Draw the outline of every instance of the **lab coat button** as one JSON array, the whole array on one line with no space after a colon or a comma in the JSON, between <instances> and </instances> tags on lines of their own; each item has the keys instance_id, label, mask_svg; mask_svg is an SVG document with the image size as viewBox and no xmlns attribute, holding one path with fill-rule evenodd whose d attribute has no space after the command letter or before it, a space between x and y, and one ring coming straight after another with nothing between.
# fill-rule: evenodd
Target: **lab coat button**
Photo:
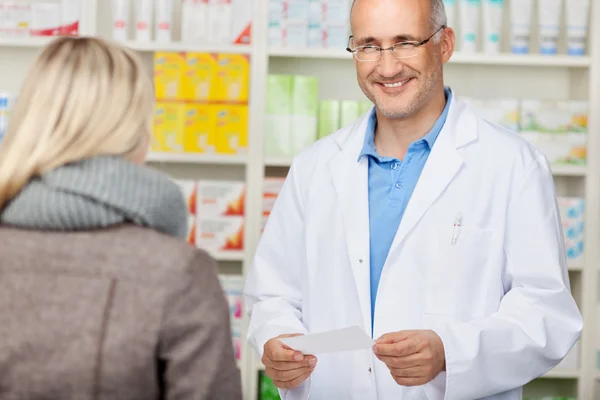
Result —
<instances>
[{"instance_id":1,"label":"lab coat button","mask_svg":"<svg viewBox=\"0 0 600 400\"><path fill-rule=\"evenodd\" d=\"M372 369L370 366L368 369L369 374L370 373L372 373Z\"/></svg>"},{"instance_id":2,"label":"lab coat button","mask_svg":"<svg viewBox=\"0 0 600 400\"><path fill-rule=\"evenodd\" d=\"M363 263L363 259L362 258L357 261L361 264Z\"/></svg>"}]
</instances>

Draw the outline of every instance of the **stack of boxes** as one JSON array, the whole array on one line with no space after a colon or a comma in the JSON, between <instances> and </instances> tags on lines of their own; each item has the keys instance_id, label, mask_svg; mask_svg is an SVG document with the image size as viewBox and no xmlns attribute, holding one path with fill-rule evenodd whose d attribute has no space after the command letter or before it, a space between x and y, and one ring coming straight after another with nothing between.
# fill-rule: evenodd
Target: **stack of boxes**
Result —
<instances>
[{"instance_id":1,"label":"stack of boxes","mask_svg":"<svg viewBox=\"0 0 600 400\"><path fill-rule=\"evenodd\" d=\"M518 133L535 146L543 153L553 165L586 165L586 147L588 128L588 103L584 101L567 101L533 100L509 98L483 99L463 98L481 116L491 122L498 124Z\"/></svg>"},{"instance_id":2,"label":"stack of boxes","mask_svg":"<svg viewBox=\"0 0 600 400\"><path fill-rule=\"evenodd\" d=\"M361 116L368 112L374 106L369 100L355 101L345 100L341 101L335 100L321 100L319 107L318 139L322 138L334 132L355 122Z\"/></svg>"},{"instance_id":3,"label":"stack of boxes","mask_svg":"<svg viewBox=\"0 0 600 400\"><path fill-rule=\"evenodd\" d=\"M188 242L213 254L221 252L241 252L244 248L245 188L244 182L202 180L198 181L188 180L176 180L175 182L179 185L188 205L189 215L189 223Z\"/></svg>"},{"instance_id":4,"label":"stack of boxes","mask_svg":"<svg viewBox=\"0 0 600 400\"><path fill-rule=\"evenodd\" d=\"M243 302L243 293L244 281L242 276L238 275L228 275L220 274L219 279L227 300L230 311L230 317L232 336L232 343L235 359L240 361L241 357L242 342L241 333L241 329L244 311Z\"/></svg>"},{"instance_id":5,"label":"stack of boxes","mask_svg":"<svg viewBox=\"0 0 600 400\"><path fill-rule=\"evenodd\" d=\"M343 49L347 46L349 35L349 21L351 0L270 0L269 11L269 45L275 47L310 48L336 48Z\"/></svg>"},{"instance_id":6,"label":"stack of boxes","mask_svg":"<svg viewBox=\"0 0 600 400\"><path fill-rule=\"evenodd\" d=\"M317 137L317 123L319 96L319 83L317 78L309 76L269 75L267 85L267 94L265 138L265 153L269 156L289 156L297 153L315 141Z\"/></svg>"},{"instance_id":7,"label":"stack of boxes","mask_svg":"<svg viewBox=\"0 0 600 400\"><path fill-rule=\"evenodd\" d=\"M572 265L582 265L584 248L584 199L575 197L559 197L558 200L564 235L568 262Z\"/></svg>"},{"instance_id":8,"label":"stack of boxes","mask_svg":"<svg viewBox=\"0 0 600 400\"><path fill-rule=\"evenodd\" d=\"M154 138L150 149L155 152L237 155L247 154L248 128L249 59L247 55L231 54L184 53L155 53L154 81L157 100L154 127Z\"/></svg>"},{"instance_id":9,"label":"stack of boxes","mask_svg":"<svg viewBox=\"0 0 600 400\"><path fill-rule=\"evenodd\" d=\"M268 177L264 179L263 196L263 220L261 232L263 231L272 210L284 184L285 178L273 177Z\"/></svg>"},{"instance_id":10,"label":"stack of boxes","mask_svg":"<svg viewBox=\"0 0 600 400\"><path fill-rule=\"evenodd\" d=\"M362 115L372 108L372 103L366 100L358 101L319 100L319 82L317 78L310 76L276 75L269 75L267 83L267 94L265 140L265 152L267 156L294 156L314 142L354 122Z\"/></svg>"}]
</instances>

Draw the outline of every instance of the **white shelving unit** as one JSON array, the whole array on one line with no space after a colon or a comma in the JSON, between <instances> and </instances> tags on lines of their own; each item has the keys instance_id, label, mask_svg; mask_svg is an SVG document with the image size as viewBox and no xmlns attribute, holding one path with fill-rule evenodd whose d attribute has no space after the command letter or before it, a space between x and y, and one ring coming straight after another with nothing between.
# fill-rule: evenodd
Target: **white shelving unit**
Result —
<instances>
[{"instance_id":1,"label":"white shelving unit","mask_svg":"<svg viewBox=\"0 0 600 400\"><path fill-rule=\"evenodd\" d=\"M492 55L456 53L445 68L445 80L458 96L485 97L505 96L527 98L588 100L590 105L587 167L553 167L557 191L560 196L583 196L586 201L585 230L585 261L568 266L573 292L584 315L585 327L580 343L580 366L578 370L554 370L527 386L526 393L545 394L555 388L584 400L600 399L600 373L596 368L596 330L598 318L598 267L600 258L600 113L600 4L594 1L590 19L591 34L587 57L498 54ZM173 154L149 154L148 163L177 177L200 179L204 178L244 180L247 185L245 235L245 251L241 253L218 253L213 255L222 267L245 276L259 239L262 222L262 188L265 175L285 176L292 160L288 157L266 158L263 152L263 132L266 95L266 80L269 73L285 73L314 75L320 78L320 95L321 99L356 100L364 98L358 87L352 58L345 50L269 48L267 44L268 0L253 0L252 46L222 46L182 43L151 43L125 42L125 46L139 51L150 71L153 53L158 51L239 53L250 55L251 71L249 146L246 156ZM0 89L17 92L25 72L40 48L50 41L46 38L0 39ZM81 27L84 34L108 37L110 30L110 11L108 7L100 7L96 0L85 0ZM245 343L240 364L246 400L255 400L257 392L257 373L261 367L252 350Z\"/></svg>"}]
</instances>

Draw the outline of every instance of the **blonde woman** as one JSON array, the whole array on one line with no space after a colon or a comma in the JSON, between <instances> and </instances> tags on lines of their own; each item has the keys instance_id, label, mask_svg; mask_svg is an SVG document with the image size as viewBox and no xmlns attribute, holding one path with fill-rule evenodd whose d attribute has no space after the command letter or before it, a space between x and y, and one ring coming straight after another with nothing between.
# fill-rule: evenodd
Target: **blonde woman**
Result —
<instances>
[{"instance_id":1,"label":"blonde woman","mask_svg":"<svg viewBox=\"0 0 600 400\"><path fill-rule=\"evenodd\" d=\"M241 399L240 379L233 355L227 303L216 275L215 263L205 253L185 244L187 216L182 194L168 177L141 166L146 153L153 110L152 84L135 54L116 45L92 38L60 38L44 49L24 83L5 138L0 147L0 399L116 399Z\"/></svg>"}]
</instances>

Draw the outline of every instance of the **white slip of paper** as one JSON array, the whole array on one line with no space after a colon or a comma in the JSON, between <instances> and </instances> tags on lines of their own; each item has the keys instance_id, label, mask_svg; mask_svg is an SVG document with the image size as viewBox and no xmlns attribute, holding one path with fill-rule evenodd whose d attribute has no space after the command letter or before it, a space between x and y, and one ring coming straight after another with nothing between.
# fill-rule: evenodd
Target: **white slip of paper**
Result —
<instances>
[{"instance_id":1,"label":"white slip of paper","mask_svg":"<svg viewBox=\"0 0 600 400\"><path fill-rule=\"evenodd\" d=\"M290 348L307 355L313 355L329 353L369 349L373 347L374 341L358 326L353 327L288 338L283 338L279 340Z\"/></svg>"}]
</instances>

